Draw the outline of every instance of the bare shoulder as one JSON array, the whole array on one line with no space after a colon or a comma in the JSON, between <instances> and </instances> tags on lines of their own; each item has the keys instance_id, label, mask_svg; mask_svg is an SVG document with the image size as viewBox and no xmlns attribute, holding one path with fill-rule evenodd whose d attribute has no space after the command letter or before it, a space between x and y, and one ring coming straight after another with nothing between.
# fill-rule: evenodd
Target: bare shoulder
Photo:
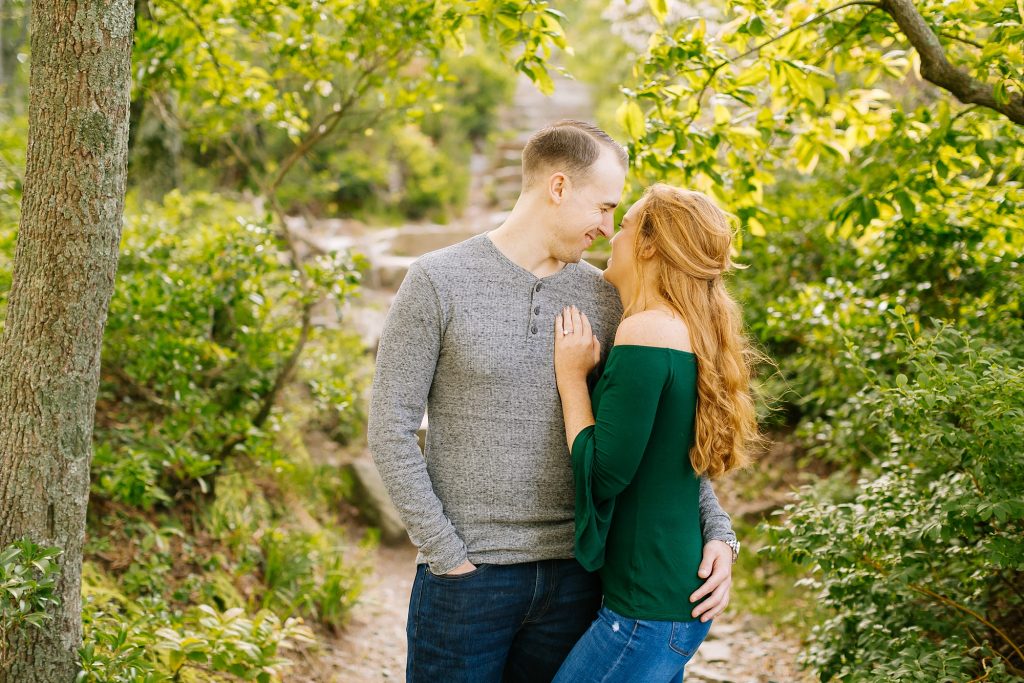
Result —
<instances>
[{"instance_id":1,"label":"bare shoulder","mask_svg":"<svg viewBox=\"0 0 1024 683\"><path fill-rule=\"evenodd\" d=\"M632 315L621 322L618 328L615 339L615 345L632 345L662 347L672 348L683 351L691 351L689 331L685 323L677 317L673 317L663 311L651 310Z\"/></svg>"}]
</instances>

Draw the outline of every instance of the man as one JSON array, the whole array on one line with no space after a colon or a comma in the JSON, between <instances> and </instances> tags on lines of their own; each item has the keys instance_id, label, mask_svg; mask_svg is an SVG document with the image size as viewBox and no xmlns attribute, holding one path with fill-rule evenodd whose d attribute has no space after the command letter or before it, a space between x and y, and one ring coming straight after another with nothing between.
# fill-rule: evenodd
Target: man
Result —
<instances>
[{"instance_id":1,"label":"man","mask_svg":"<svg viewBox=\"0 0 1024 683\"><path fill-rule=\"evenodd\" d=\"M368 429L369 444L378 469L420 555L409 608L407 680L432 682L548 681L594 618L601 601L600 581L574 560L574 488L553 369L553 321L557 312L571 303L587 314L604 349L610 349L622 310L616 290L580 257L598 235L612 236L614 212L623 191L628 160L624 149L596 126L567 119L535 133L523 151L523 191L507 220L498 229L421 257L411 267L390 310L380 341ZM726 607L737 542L707 479L701 482L701 521L705 545L700 575L709 579L692 597L695 617L713 618ZM424 456L419 449L416 434L426 407L430 416Z\"/></svg>"}]
</instances>

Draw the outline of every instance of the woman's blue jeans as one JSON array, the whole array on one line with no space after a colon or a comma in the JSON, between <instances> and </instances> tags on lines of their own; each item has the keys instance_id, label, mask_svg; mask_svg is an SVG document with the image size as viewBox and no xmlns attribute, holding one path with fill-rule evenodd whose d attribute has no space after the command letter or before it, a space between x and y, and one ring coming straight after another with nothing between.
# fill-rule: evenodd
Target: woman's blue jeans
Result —
<instances>
[{"instance_id":1,"label":"woman's blue jeans","mask_svg":"<svg viewBox=\"0 0 1024 683\"><path fill-rule=\"evenodd\" d=\"M603 606L593 623L573 649L555 677L553 683L682 683L684 665L689 662L709 632L712 622L691 621L679 622L633 619L620 615Z\"/></svg>"}]
</instances>

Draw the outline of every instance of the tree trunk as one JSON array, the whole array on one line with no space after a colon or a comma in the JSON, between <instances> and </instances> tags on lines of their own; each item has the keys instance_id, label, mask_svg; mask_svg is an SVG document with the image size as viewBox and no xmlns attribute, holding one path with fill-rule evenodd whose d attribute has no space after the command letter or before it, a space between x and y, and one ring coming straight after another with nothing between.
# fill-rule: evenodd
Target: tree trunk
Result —
<instances>
[{"instance_id":1,"label":"tree trunk","mask_svg":"<svg viewBox=\"0 0 1024 683\"><path fill-rule=\"evenodd\" d=\"M34 0L31 5L30 34L29 136L22 209L6 323L0 343L0 548L21 537L62 549L57 594L61 605L51 610L52 620L43 630L29 629L12 637L13 663L0 673L0 683L71 683L78 673L77 650L81 644L81 564L102 337L115 278L125 192L133 12L133 0Z\"/></svg>"}]
</instances>

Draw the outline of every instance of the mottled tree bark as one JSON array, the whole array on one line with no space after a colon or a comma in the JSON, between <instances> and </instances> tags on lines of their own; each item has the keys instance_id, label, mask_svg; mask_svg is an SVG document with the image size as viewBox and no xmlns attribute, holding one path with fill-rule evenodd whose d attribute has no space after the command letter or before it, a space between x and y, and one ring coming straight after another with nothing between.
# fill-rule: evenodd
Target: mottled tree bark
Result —
<instances>
[{"instance_id":1,"label":"mottled tree bark","mask_svg":"<svg viewBox=\"0 0 1024 683\"><path fill-rule=\"evenodd\" d=\"M0 674L0 683L72 682L77 674L77 651L81 643L81 564L102 337L114 285L125 193L133 13L133 0L34 0L31 7L30 44L29 136L22 209L6 323L0 343L0 547L26 535L38 544L59 546L63 551L57 594L61 601L46 629L17 633L13 640L14 662Z\"/></svg>"}]
</instances>

